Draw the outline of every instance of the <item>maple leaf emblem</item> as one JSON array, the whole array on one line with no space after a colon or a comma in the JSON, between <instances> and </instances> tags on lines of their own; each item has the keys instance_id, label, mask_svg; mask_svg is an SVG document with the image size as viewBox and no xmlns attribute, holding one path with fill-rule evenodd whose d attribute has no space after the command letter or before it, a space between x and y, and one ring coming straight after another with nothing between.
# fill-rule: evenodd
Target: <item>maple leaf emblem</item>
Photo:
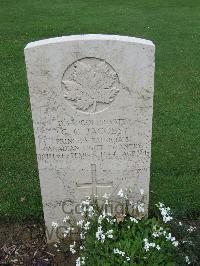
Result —
<instances>
[{"instance_id":1,"label":"maple leaf emblem","mask_svg":"<svg viewBox=\"0 0 200 266\"><path fill-rule=\"evenodd\" d=\"M96 112L98 104L102 104L107 105L112 102L119 91L119 82L118 75L110 65L104 61L96 58L88 58L85 60L83 59L75 62L70 68L67 75L63 78L62 82L64 90L64 97L68 100L72 102L76 109L84 111Z\"/></svg>"}]
</instances>

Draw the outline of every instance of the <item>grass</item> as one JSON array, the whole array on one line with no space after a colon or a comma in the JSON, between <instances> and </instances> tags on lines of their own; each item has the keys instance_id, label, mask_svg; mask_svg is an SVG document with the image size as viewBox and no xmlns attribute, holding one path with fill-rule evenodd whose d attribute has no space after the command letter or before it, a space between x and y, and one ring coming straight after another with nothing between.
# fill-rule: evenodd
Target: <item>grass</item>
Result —
<instances>
[{"instance_id":1,"label":"grass","mask_svg":"<svg viewBox=\"0 0 200 266\"><path fill-rule=\"evenodd\" d=\"M153 133L151 175L151 191L150 208L152 211L154 202L161 200L173 207L178 214L184 216L194 216L200 212L200 158L199 154L200 146L200 113L199 109L200 93L199 83L200 79L200 0L139 0L53 0L21 0L17 1L7 0L0 0L0 155L0 217L19 221L29 219L41 219L42 215L41 201L30 106L26 76L23 49L28 42L51 37L74 34L93 33L117 34L134 36L152 40L156 46L156 64Z\"/></svg>"}]
</instances>

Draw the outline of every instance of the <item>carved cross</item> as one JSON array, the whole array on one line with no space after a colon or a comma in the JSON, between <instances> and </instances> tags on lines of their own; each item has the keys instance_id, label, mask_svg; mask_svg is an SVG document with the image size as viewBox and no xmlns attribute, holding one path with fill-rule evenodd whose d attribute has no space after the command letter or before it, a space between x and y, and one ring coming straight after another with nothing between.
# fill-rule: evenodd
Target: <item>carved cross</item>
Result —
<instances>
[{"instance_id":1,"label":"carved cross","mask_svg":"<svg viewBox=\"0 0 200 266\"><path fill-rule=\"evenodd\" d=\"M96 164L91 164L91 176L92 182L90 183L78 183L80 184L76 183L76 184L78 188L91 188L92 192L92 195L97 195L97 189L100 188L112 187L113 186L113 182L107 182L101 183L97 182L96 175Z\"/></svg>"}]
</instances>

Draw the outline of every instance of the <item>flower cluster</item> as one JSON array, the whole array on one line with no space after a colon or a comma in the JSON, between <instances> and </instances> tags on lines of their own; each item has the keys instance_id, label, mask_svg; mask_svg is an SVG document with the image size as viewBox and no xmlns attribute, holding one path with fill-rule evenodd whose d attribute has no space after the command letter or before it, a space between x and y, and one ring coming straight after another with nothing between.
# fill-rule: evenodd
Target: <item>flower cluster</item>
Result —
<instances>
[{"instance_id":1,"label":"flower cluster","mask_svg":"<svg viewBox=\"0 0 200 266\"><path fill-rule=\"evenodd\" d=\"M138 220L136 218L132 217L130 217L130 220L135 223L138 223Z\"/></svg>"},{"instance_id":2,"label":"flower cluster","mask_svg":"<svg viewBox=\"0 0 200 266\"><path fill-rule=\"evenodd\" d=\"M87 199L83 201L82 202L80 206L80 212L82 216L87 216L91 218L95 213L94 208L92 205L92 202L90 197L88 196L87 195Z\"/></svg>"},{"instance_id":3,"label":"flower cluster","mask_svg":"<svg viewBox=\"0 0 200 266\"><path fill-rule=\"evenodd\" d=\"M163 235L165 236L166 235L166 231L162 228L164 227L158 227L157 229L157 226L153 226L153 231L152 236L155 238L157 238Z\"/></svg>"},{"instance_id":4,"label":"flower cluster","mask_svg":"<svg viewBox=\"0 0 200 266\"><path fill-rule=\"evenodd\" d=\"M102 226L99 226L97 231L96 233L96 237L98 241L99 239L102 243L104 242L106 237L111 239L112 237L113 239L113 231L112 229L107 231L108 232L104 232L102 229Z\"/></svg>"},{"instance_id":5,"label":"flower cluster","mask_svg":"<svg viewBox=\"0 0 200 266\"><path fill-rule=\"evenodd\" d=\"M84 225L84 220L81 220L77 222L77 226L80 226L82 229L83 223Z\"/></svg>"},{"instance_id":6,"label":"flower cluster","mask_svg":"<svg viewBox=\"0 0 200 266\"><path fill-rule=\"evenodd\" d=\"M119 256L125 257L126 261L130 261L130 257L125 255L127 254L126 253L122 251L121 252L118 248L114 248L113 253L116 254L121 255Z\"/></svg>"},{"instance_id":7,"label":"flower cluster","mask_svg":"<svg viewBox=\"0 0 200 266\"><path fill-rule=\"evenodd\" d=\"M63 233L63 237L66 238L70 233L70 232L74 230L74 228L69 227L65 229Z\"/></svg>"},{"instance_id":8,"label":"flower cluster","mask_svg":"<svg viewBox=\"0 0 200 266\"><path fill-rule=\"evenodd\" d=\"M74 224L71 224L69 216L64 217L63 222L71 225L66 227L63 234L64 238L71 235L70 233L77 227L80 234L80 240L71 242L67 245L71 253L75 254L78 249L80 250L80 256L76 261L76 266L87 265L85 264L93 265L96 260L95 256L101 256L103 252L114 251L108 254L108 259L105 255L103 263L111 263L108 265L118 265L136 263L139 256L144 266L147 261L159 263L157 260L160 258L160 265L164 265L163 258L167 264L168 260L172 260L171 256L164 258L170 254L174 254L171 251L167 254L166 250L175 251L178 253L184 243L192 239L181 239L179 232L177 235L173 229L171 234L172 225L175 224L178 226L178 231L184 228L183 224L172 218L170 208L159 202L157 206L161 214L163 220L145 217L145 201L144 190L141 188L137 195L138 202L131 202L129 196L130 189L122 190L121 188L117 194L120 199L120 203L122 202L122 209L120 205L120 210L113 214L112 202L109 194L105 193L103 197L103 206L98 205L99 201L95 195L95 199L88 196L80 205L80 211L83 218L77 222L74 219ZM192 264L194 259L191 255L190 259L184 251L182 258L183 264ZM187 237L191 233L195 231L196 227L190 226L187 230ZM137 254L133 253L132 248L138 245ZM57 229L58 223L52 221L52 227ZM128 238L128 246L124 240ZM94 243L97 248L93 251ZM170 224L165 224L172 220ZM94 256L94 260L90 259ZM140 199L138 196L140 194Z\"/></svg>"},{"instance_id":9,"label":"flower cluster","mask_svg":"<svg viewBox=\"0 0 200 266\"><path fill-rule=\"evenodd\" d=\"M141 203L137 205L138 212L140 213L144 213L145 209L144 211L144 203Z\"/></svg>"},{"instance_id":10,"label":"flower cluster","mask_svg":"<svg viewBox=\"0 0 200 266\"><path fill-rule=\"evenodd\" d=\"M157 243L151 242L150 243L146 237L143 241L144 241L144 248L146 252L149 251L150 248L157 248L155 249L160 250L160 246L158 245L155 244Z\"/></svg>"},{"instance_id":11,"label":"flower cluster","mask_svg":"<svg viewBox=\"0 0 200 266\"><path fill-rule=\"evenodd\" d=\"M157 229L157 226L155 226L153 227L153 231L152 235L154 238L158 238L162 236L164 236L167 241L171 241L172 245L176 247L177 247L179 243L176 239L177 238L173 237L171 233L167 233L166 230L163 229L163 227L158 227Z\"/></svg>"},{"instance_id":12,"label":"flower cluster","mask_svg":"<svg viewBox=\"0 0 200 266\"><path fill-rule=\"evenodd\" d=\"M111 239L113 238L113 229L111 229L106 232L106 236Z\"/></svg>"},{"instance_id":13,"label":"flower cluster","mask_svg":"<svg viewBox=\"0 0 200 266\"><path fill-rule=\"evenodd\" d=\"M99 226L97 231L96 234L96 238L102 242L106 241L105 240L105 235L102 229L102 226Z\"/></svg>"},{"instance_id":14,"label":"flower cluster","mask_svg":"<svg viewBox=\"0 0 200 266\"><path fill-rule=\"evenodd\" d=\"M106 213L104 209L102 213L102 214L99 215L98 220L98 224L101 224L104 219L108 221L107 222L111 223L111 224L117 220L115 219L113 219L112 214L109 212Z\"/></svg>"},{"instance_id":15,"label":"flower cluster","mask_svg":"<svg viewBox=\"0 0 200 266\"><path fill-rule=\"evenodd\" d=\"M173 219L171 215L171 212L169 207L165 207L165 206L164 204L159 202L159 204L156 204L156 205L160 211L162 216L162 218L164 222L165 223L166 223L172 220Z\"/></svg>"},{"instance_id":16,"label":"flower cluster","mask_svg":"<svg viewBox=\"0 0 200 266\"><path fill-rule=\"evenodd\" d=\"M70 252L73 254L77 253L76 252L75 248L76 244L75 240L74 243L70 245Z\"/></svg>"},{"instance_id":17,"label":"flower cluster","mask_svg":"<svg viewBox=\"0 0 200 266\"><path fill-rule=\"evenodd\" d=\"M87 221L84 226L84 230L87 230L85 231L89 230L89 227L90 223L91 222Z\"/></svg>"},{"instance_id":18,"label":"flower cluster","mask_svg":"<svg viewBox=\"0 0 200 266\"><path fill-rule=\"evenodd\" d=\"M165 237L167 238L165 239L171 241L173 246L177 247L179 244L180 243L176 240L177 239L170 234L172 233L168 233Z\"/></svg>"},{"instance_id":19,"label":"flower cluster","mask_svg":"<svg viewBox=\"0 0 200 266\"><path fill-rule=\"evenodd\" d=\"M196 229L196 227L190 226L187 230L187 232L191 233L195 231Z\"/></svg>"},{"instance_id":20,"label":"flower cluster","mask_svg":"<svg viewBox=\"0 0 200 266\"><path fill-rule=\"evenodd\" d=\"M191 264L190 260L188 256L186 256L185 259L185 261L188 265Z\"/></svg>"}]
</instances>

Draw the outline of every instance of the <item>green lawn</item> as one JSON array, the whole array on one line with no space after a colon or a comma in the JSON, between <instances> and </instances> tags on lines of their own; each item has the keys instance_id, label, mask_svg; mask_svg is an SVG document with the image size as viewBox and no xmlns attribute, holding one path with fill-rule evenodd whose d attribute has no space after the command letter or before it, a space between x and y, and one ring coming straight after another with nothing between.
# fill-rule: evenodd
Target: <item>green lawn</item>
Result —
<instances>
[{"instance_id":1,"label":"green lawn","mask_svg":"<svg viewBox=\"0 0 200 266\"><path fill-rule=\"evenodd\" d=\"M154 110L152 154L151 177L151 210L154 202L160 200L173 207L179 215L188 215L200 213L200 78L200 0L75 0L17 0L0 0L0 217L16 220L29 219L41 219L42 215L41 201L30 107L24 60L23 49L28 42L51 37L74 34L95 33L117 34L134 36L152 40L156 46L156 64Z\"/></svg>"}]
</instances>

